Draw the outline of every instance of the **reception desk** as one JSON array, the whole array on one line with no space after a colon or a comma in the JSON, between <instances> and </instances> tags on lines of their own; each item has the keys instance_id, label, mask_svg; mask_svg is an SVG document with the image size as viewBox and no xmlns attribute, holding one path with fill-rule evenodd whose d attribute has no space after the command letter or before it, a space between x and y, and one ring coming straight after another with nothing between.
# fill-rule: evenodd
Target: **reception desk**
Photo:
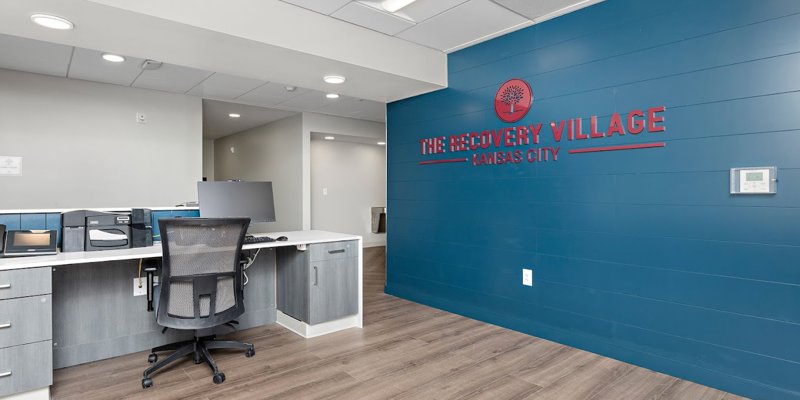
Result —
<instances>
[{"instance_id":1,"label":"reception desk","mask_svg":"<svg viewBox=\"0 0 800 400\"><path fill-rule=\"evenodd\" d=\"M57 255L0 259L0 395L8 399L48 399L53 370L140 351L190 337L192 332L169 330L163 335L153 313L147 312L146 297L132 295L140 275L140 263L161 257L161 246L93 252L61 253ZM239 319L239 329L277 323L306 338L354 327L363 327L363 281L362 240L360 236L321 231L271 232L270 237L287 236L287 241L250 244L243 247L244 253L257 259L246 271L249 283L245 287L245 312ZM148 366L143 358L142 370Z\"/></svg>"}]
</instances>

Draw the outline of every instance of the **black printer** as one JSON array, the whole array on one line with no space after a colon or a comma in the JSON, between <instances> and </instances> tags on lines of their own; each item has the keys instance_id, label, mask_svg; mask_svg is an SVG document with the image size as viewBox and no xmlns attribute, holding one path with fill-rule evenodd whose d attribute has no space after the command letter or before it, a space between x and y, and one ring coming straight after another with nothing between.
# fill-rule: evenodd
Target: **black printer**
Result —
<instances>
[{"instance_id":1,"label":"black printer","mask_svg":"<svg viewBox=\"0 0 800 400\"><path fill-rule=\"evenodd\" d=\"M62 213L62 252L93 251L152 246L152 240L151 213L149 209L133 209L132 213L116 213L81 210Z\"/></svg>"}]
</instances>

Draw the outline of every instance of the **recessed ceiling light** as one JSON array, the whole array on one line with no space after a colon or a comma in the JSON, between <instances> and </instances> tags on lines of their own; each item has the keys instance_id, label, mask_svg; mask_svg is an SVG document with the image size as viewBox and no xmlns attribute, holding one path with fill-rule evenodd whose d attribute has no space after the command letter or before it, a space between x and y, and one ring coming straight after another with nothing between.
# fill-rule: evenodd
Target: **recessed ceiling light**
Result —
<instances>
[{"instance_id":1,"label":"recessed ceiling light","mask_svg":"<svg viewBox=\"0 0 800 400\"><path fill-rule=\"evenodd\" d=\"M329 93L325 96L329 99L338 99L340 96L338 94L334 93Z\"/></svg>"},{"instance_id":2,"label":"recessed ceiling light","mask_svg":"<svg viewBox=\"0 0 800 400\"><path fill-rule=\"evenodd\" d=\"M107 53L104 53L102 56L103 59L110 62L118 63L123 62L125 61L125 57L119 55Z\"/></svg>"},{"instance_id":3,"label":"recessed ceiling light","mask_svg":"<svg viewBox=\"0 0 800 400\"><path fill-rule=\"evenodd\" d=\"M387 11L394 13L407 6L415 2L417 0L385 0L381 2L381 6Z\"/></svg>"},{"instance_id":4,"label":"recessed ceiling light","mask_svg":"<svg viewBox=\"0 0 800 400\"><path fill-rule=\"evenodd\" d=\"M229 116L231 118L237 118L241 117L241 115L237 113L230 113Z\"/></svg>"},{"instance_id":5,"label":"recessed ceiling light","mask_svg":"<svg viewBox=\"0 0 800 400\"><path fill-rule=\"evenodd\" d=\"M341 76L333 75L327 75L329 76L324 76L323 80L327 83L332 84L341 84L345 82L346 81L345 77Z\"/></svg>"},{"instance_id":6,"label":"recessed ceiling light","mask_svg":"<svg viewBox=\"0 0 800 400\"><path fill-rule=\"evenodd\" d=\"M63 30L69 30L74 28L73 23L66 19L52 15L39 13L31 15L31 20L38 25L52 29Z\"/></svg>"},{"instance_id":7,"label":"recessed ceiling light","mask_svg":"<svg viewBox=\"0 0 800 400\"><path fill-rule=\"evenodd\" d=\"M333 140L336 138L333 136L325 136L324 139L327 140Z\"/></svg>"},{"instance_id":8,"label":"recessed ceiling light","mask_svg":"<svg viewBox=\"0 0 800 400\"><path fill-rule=\"evenodd\" d=\"M376 143L381 146L386 145L386 142L381 141L379 142Z\"/></svg>"}]
</instances>

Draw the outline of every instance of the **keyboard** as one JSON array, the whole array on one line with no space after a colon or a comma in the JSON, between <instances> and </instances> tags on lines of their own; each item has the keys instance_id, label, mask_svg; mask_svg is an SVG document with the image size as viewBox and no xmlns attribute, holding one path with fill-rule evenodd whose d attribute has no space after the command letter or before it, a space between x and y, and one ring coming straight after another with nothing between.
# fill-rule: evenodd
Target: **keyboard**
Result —
<instances>
[{"instance_id":1,"label":"keyboard","mask_svg":"<svg viewBox=\"0 0 800 400\"><path fill-rule=\"evenodd\" d=\"M254 244L270 242L274 242L276 240L272 238L267 236L260 236L246 235L244 239L244 243L242 244Z\"/></svg>"}]
</instances>

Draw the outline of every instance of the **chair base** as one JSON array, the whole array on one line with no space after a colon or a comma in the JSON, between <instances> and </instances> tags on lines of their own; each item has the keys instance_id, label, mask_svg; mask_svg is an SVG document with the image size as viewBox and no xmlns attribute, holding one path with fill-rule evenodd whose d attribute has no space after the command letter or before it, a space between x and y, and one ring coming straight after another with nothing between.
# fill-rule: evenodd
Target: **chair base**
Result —
<instances>
[{"instance_id":1,"label":"chair base","mask_svg":"<svg viewBox=\"0 0 800 400\"><path fill-rule=\"evenodd\" d=\"M213 373L213 381L216 385L225 381L225 375L219 369L209 350L216 349L237 349L245 351L245 356L249 358L255 355L255 350L252 344L237 341L217 340L215 336L207 337L196 337L192 340L173 343L153 348L148 358L148 362L154 365L144 371L143 375L142 384L143 388L147 388L153 385L151 375L169 364L186 356L191 356L195 364L199 364L205 361ZM165 351L174 351L169 356L159 361L156 353Z\"/></svg>"}]
</instances>

